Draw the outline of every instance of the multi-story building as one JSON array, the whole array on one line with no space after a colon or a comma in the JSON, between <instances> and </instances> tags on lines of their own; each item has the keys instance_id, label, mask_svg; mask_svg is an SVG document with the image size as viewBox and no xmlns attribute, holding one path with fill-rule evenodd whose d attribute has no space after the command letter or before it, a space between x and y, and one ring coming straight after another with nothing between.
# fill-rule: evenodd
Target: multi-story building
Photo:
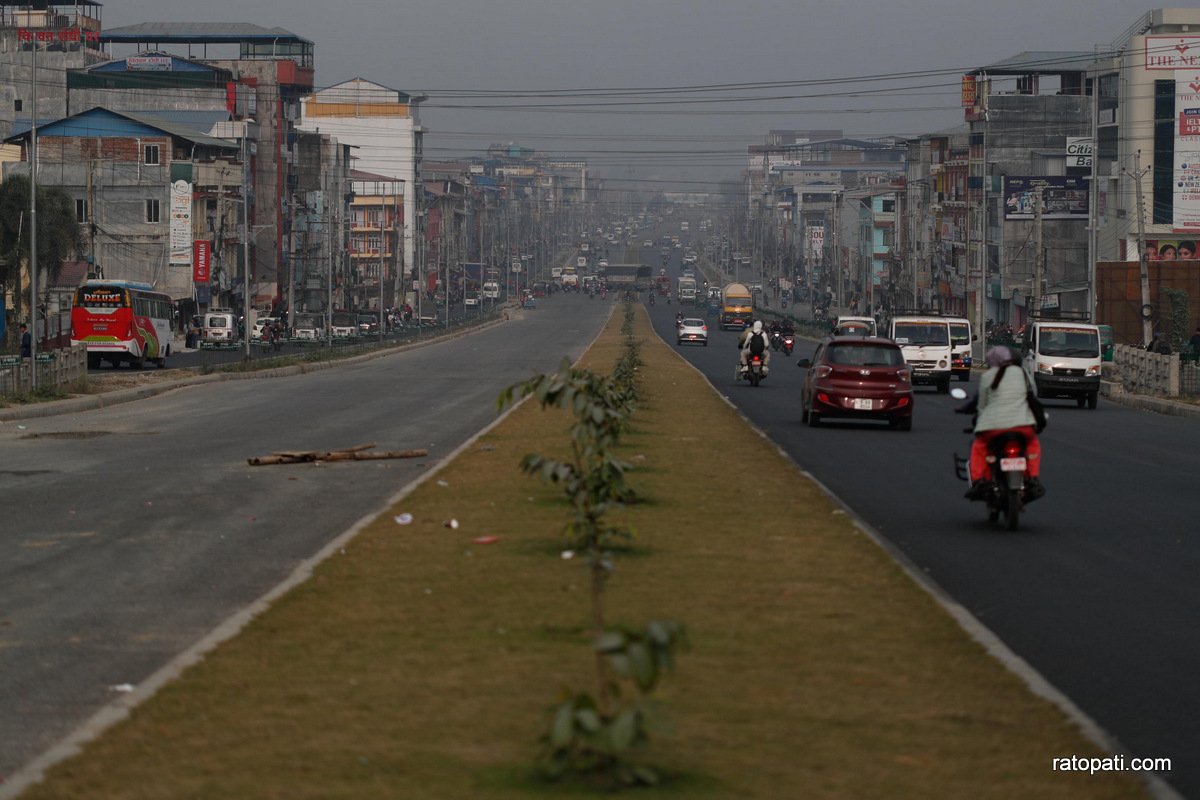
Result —
<instances>
[{"instance_id":1,"label":"multi-story building","mask_svg":"<svg viewBox=\"0 0 1200 800\"><path fill-rule=\"evenodd\" d=\"M235 120L254 122L258 138L246 143L252 187L249 213L251 306L271 308L282 307L289 292L292 222L290 212L298 185L297 123L300 117L300 98L312 92L314 68L314 43L284 29L241 23L145 23L104 31L99 39L111 49L136 48L135 55L189 52L199 46L203 63L229 72L234 81L228 96L229 110ZM242 290L239 280L232 289L239 307Z\"/></svg>"},{"instance_id":2,"label":"multi-story building","mask_svg":"<svg viewBox=\"0 0 1200 800\"><path fill-rule=\"evenodd\" d=\"M193 300L193 245L208 224L208 199L218 204L228 196L240 195L240 164L238 144L152 117L97 108L39 126L37 141L39 184L59 187L74 201L78 221L84 225L84 249L96 275L149 282L179 300ZM22 162L5 165L6 174L28 174L31 131L25 129L9 137L23 146ZM223 187L213 199L203 195L198 201L192 190L195 184Z\"/></svg>"},{"instance_id":3,"label":"multi-story building","mask_svg":"<svg viewBox=\"0 0 1200 800\"><path fill-rule=\"evenodd\" d=\"M353 192L350 208L350 254L349 295L352 308L359 310L390 308L403 304L404 296L397 293L397 282L401 274L403 240L405 181L355 169L351 173Z\"/></svg>"},{"instance_id":4,"label":"multi-story building","mask_svg":"<svg viewBox=\"0 0 1200 800\"><path fill-rule=\"evenodd\" d=\"M59 119L69 115L66 76L69 70L84 68L105 59L100 40L102 4L93 0L71 0L67 2L18 3L0 2L0 65L0 139L9 137L18 121L28 122L34 112L36 75L36 111L38 119Z\"/></svg>"},{"instance_id":5,"label":"multi-story building","mask_svg":"<svg viewBox=\"0 0 1200 800\"><path fill-rule=\"evenodd\" d=\"M402 238L402 260L397 274L415 276L417 269L417 243L420 237L418 226L421 218L412 211L418 211L423 132L419 119L419 105L426 96L409 94L358 77L312 93L301 99L299 128L332 135L340 142L354 146L354 167L359 170L399 181L405 194L399 211L410 214L397 220Z\"/></svg>"}]
</instances>

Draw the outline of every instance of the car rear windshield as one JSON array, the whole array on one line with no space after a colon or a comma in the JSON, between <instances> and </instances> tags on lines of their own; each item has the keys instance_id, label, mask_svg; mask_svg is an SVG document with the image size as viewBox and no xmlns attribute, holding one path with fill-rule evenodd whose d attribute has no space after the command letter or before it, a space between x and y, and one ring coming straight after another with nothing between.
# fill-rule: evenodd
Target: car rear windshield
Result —
<instances>
[{"instance_id":1,"label":"car rear windshield","mask_svg":"<svg viewBox=\"0 0 1200 800\"><path fill-rule=\"evenodd\" d=\"M902 353L898 347L890 347L883 345L863 345L840 343L832 344L828 347L826 358L829 364L848 366L892 366L899 367L905 364Z\"/></svg>"},{"instance_id":2,"label":"car rear windshield","mask_svg":"<svg viewBox=\"0 0 1200 800\"><path fill-rule=\"evenodd\" d=\"M703 320L695 318L687 318L682 320L682 325L689 327L702 327L706 324Z\"/></svg>"},{"instance_id":3,"label":"car rear windshield","mask_svg":"<svg viewBox=\"0 0 1200 800\"><path fill-rule=\"evenodd\" d=\"M897 322L894 326L894 334L892 338L899 344L945 346L949 344L948 326L943 323L919 323Z\"/></svg>"}]
</instances>

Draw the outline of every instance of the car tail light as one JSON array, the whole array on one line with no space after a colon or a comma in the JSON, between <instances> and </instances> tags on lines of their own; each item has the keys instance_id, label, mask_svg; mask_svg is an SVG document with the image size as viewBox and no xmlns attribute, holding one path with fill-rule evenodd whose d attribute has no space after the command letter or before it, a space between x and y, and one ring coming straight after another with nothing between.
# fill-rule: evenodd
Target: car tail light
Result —
<instances>
[{"instance_id":1,"label":"car tail light","mask_svg":"<svg viewBox=\"0 0 1200 800\"><path fill-rule=\"evenodd\" d=\"M910 397L904 396L896 399L896 408L902 408L908 406L911 401Z\"/></svg>"},{"instance_id":2,"label":"car tail light","mask_svg":"<svg viewBox=\"0 0 1200 800\"><path fill-rule=\"evenodd\" d=\"M830 404L830 399L828 395L822 391L817 394L817 399L821 402L826 404Z\"/></svg>"},{"instance_id":3,"label":"car tail light","mask_svg":"<svg viewBox=\"0 0 1200 800\"><path fill-rule=\"evenodd\" d=\"M911 378L910 371L906 369L899 369L896 374L897 379L901 382L907 383L911 382Z\"/></svg>"},{"instance_id":4,"label":"car tail light","mask_svg":"<svg viewBox=\"0 0 1200 800\"><path fill-rule=\"evenodd\" d=\"M832 374L833 371L831 367L827 365L821 365L816 368L815 378L822 379L827 377Z\"/></svg>"}]
</instances>

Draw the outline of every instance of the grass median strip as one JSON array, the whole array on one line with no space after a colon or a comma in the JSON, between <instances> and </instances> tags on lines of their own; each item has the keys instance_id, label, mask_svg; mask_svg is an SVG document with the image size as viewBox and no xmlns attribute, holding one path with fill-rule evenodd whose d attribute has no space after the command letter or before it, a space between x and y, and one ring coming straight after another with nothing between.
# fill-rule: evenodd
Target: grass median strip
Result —
<instances>
[{"instance_id":1,"label":"grass median strip","mask_svg":"<svg viewBox=\"0 0 1200 800\"><path fill-rule=\"evenodd\" d=\"M696 373L657 339L639 313L644 400L620 451L637 468L628 479L648 501L613 513L639 535L618 557L606 600L612 623L667 617L687 624L691 647L657 695L676 730L653 743L648 758L672 777L661 787L638 790L638 796L737 798L846 797L1133 797L1145 794L1129 775L1053 773L1053 757L1099 755L1055 708L1034 696L975 643L771 445L753 433ZM585 788L541 783L532 769L537 737L561 685L587 685L592 675L586 574L578 562L561 556L567 507L558 490L520 474L517 463L529 452L564 452L568 417L527 403L438 474L382 515L303 584L73 759L56 767L28 798L533 798L591 795ZM605 372L622 351L618 313L583 362Z\"/></svg>"}]
</instances>

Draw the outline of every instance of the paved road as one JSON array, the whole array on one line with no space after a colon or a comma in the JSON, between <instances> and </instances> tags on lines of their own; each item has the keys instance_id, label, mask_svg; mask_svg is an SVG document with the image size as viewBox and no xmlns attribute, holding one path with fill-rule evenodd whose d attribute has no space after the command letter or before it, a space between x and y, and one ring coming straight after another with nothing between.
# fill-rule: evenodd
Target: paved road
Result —
<instances>
[{"instance_id":1,"label":"paved road","mask_svg":"<svg viewBox=\"0 0 1200 800\"><path fill-rule=\"evenodd\" d=\"M987 523L983 507L961 499L966 486L953 478L951 452L967 453L968 436L960 432L968 418L951 413L955 400L918 387L913 432L895 432L874 424L830 421L815 430L800 424L799 395L803 372L794 361L812 354L813 343L800 341L791 360L775 354L769 379L758 388L732 382L736 334L711 326L709 346L677 348L770 437L911 558L922 569L1137 756L1173 758L1173 771L1163 776L1186 796L1200 797L1200 593L1200 526L1195 508L1200 475L1200 426L1195 421L1132 410L1102 400L1097 411L1078 410L1073 403L1049 400L1050 424L1044 435L1046 497L1030 507L1016 534ZM650 309L659 333L673 345L673 306Z\"/></svg>"},{"instance_id":2,"label":"paved road","mask_svg":"<svg viewBox=\"0 0 1200 800\"><path fill-rule=\"evenodd\" d=\"M0 700L0 778L30 760L113 697L108 686L139 683L234 612L262 595L330 540L495 418L499 389L538 370L554 370L565 354L575 359L592 340L613 304L576 295L555 297L501 325L464 337L376 359L293 377L237 381L184 388L154 398L91 412L0 425ZM382 449L429 448L428 459L252 468L245 458L281 450L332 449L373 441Z\"/></svg>"}]
</instances>

